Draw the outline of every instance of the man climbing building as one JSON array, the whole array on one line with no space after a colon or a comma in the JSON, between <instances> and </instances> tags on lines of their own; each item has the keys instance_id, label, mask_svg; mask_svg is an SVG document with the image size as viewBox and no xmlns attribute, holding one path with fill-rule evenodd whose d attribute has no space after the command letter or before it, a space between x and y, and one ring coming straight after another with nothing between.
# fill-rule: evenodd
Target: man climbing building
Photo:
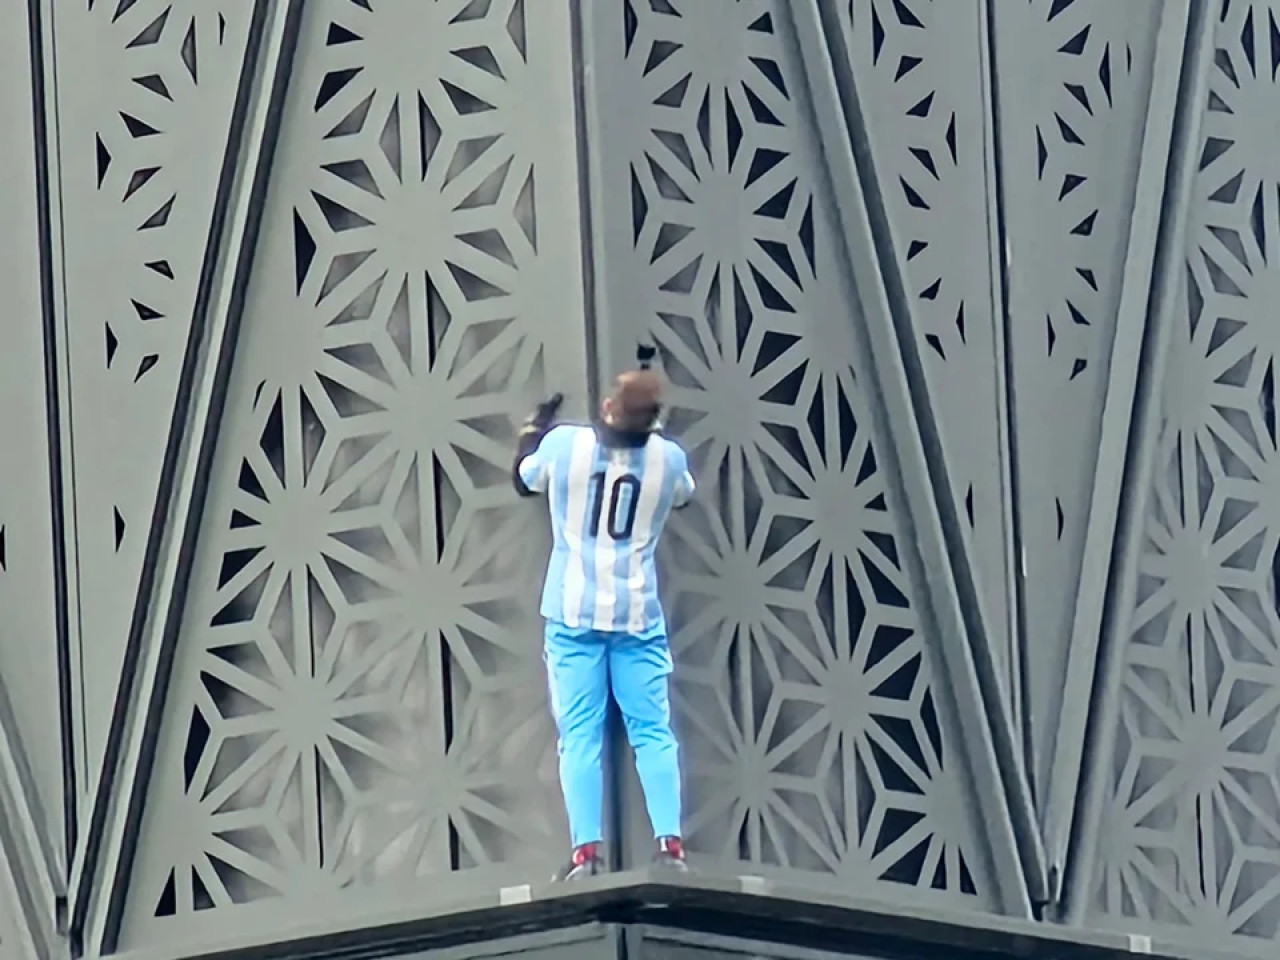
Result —
<instances>
[{"instance_id":1,"label":"man climbing building","mask_svg":"<svg viewBox=\"0 0 1280 960\"><path fill-rule=\"evenodd\" d=\"M556 874L560 881L603 872L603 760L607 705L610 689L622 715L656 839L655 862L686 871L681 835L681 778L678 745L671 727L668 682L672 664L664 613L658 597L654 549L672 510L688 505L695 490L685 450L660 434L661 380L649 366L653 350L641 348L641 368L620 375L593 425L553 424L564 397L557 394L541 405L522 430L513 473L514 486L521 496L547 495L554 540L542 595L541 612L546 621L544 648L551 706L559 734L560 776L573 845L570 861Z\"/></svg>"}]
</instances>

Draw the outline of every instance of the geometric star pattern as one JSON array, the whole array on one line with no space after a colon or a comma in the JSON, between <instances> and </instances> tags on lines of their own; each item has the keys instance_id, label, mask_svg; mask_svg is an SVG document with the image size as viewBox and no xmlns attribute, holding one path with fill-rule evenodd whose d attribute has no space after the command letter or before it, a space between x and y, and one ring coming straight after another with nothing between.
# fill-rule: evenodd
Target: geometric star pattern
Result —
<instances>
[{"instance_id":1,"label":"geometric star pattern","mask_svg":"<svg viewBox=\"0 0 1280 960\"><path fill-rule=\"evenodd\" d=\"M988 641L1008 691L1036 802L1056 779L1057 720L1087 701L1061 681L1081 565L1097 491L1113 494L1098 448L1130 230L1145 256L1154 226L1132 216L1140 151L1156 51L1158 0L992 1L603 0L558 6L523 0L86 0L78 6L41 0L49 84L44 192L20 169L0 186L53 218L48 236L16 217L49 268L10 288L14 354L33 371L0 415L36 425L4 448L8 468L58 443L55 485L28 464L3 471L0 600L68 615L71 752L85 803L58 810L61 752L27 750L51 689L21 667L30 652L58 669L55 625L0 615L6 687L25 754L4 769L0 795L49 807L35 821L57 832L69 813L79 851L47 850L52 876L85 852L86 941L200 954L236 937L262 944L314 922L358 928L375 911L435 910L445 899L546 877L566 849L535 602L548 548L544 507L514 498L507 469L516 423L552 386L578 399L651 341L670 384L665 426L688 449L700 492L660 547L684 756L687 846L713 878L747 873L889 903L1022 913L1026 892L995 868L1013 859L1002 742L989 743L964 641ZM1212 63L1142 545L1119 677L1118 726L1084 743L1085 789L1104 782L1101 834L1071 841L1099 848L1089 924L1269 957L1280 930L1280 497L1272 305L1280 296L1280 166L1274 161L1280 14L1276 0L1215 0ZM161 718L145 713L109 785L141 766L151 775L138 825L130 787L92 795L151 543L169 570L187 533L159 529L181 368L192 358L216 209L258 176L216 186L257 145L272 159L248 289L233 299L234 356L217 370L220 412L189 579L180 597L142 596L148 607L183 601ZM252 23L279 25L301 12L277 145L227 143L243 68L273 65L274 47L246 64ZM26 832L0 870L0 954L23 945L15 923L54 924L44 870L29 869ZM936 517L912 517L935 480L949 482L970 549L942 557ZM852 134L875 163L870 232L858 204L832 112L848 108ZM652 849L637 783L623 764L621 861L637 866ZM856 281L878 259L894 310L903 279L909 316L891 318ZM977 580L982 610L941 610L958 596L944 563ZM58 528L67 583L65 598L41 562ZM904 406L939 420L935 431L889 421ZM826 50L801 51L794 41L835 27ZM922 446L936 474L902 480ZM929 402L900 395L922 373ZM274 77L245 98L260 107Z\"/></svg>"},{"instance_id":2,"label":"geometric star pattern","mask_svg":"<svg viewBox=\"0 0 1280 960\"><path fill-rule=\"evenodd\" d=\"M60 236L66 274L58 348L66 367L68 391L60 412L65 421L68 503L73 595L80 604L72 625L72 661L83 680L75 684L80 788L88 792L98 777L149 538L182 365L187 345L240 66L244 58L252 4L244 0L90 0L86 3L58 4L56 29ZM92 80L85 81L85 63L93 64Z\"/></svg>"},{"instance_id":3,"label":"geometric star pattern","mask_svg":"<svg viewBox=\"0 0 1280 960\"><path fill-rule=\"evenodd\" d=\"M655 341L671 389L666 427L688 449L700 492L660 545L676 663L674 708L685 737L686 837L689 849L738 871L822 878L868 894L882 884L972 908L992 898L975 853L984 842L966 816L961 764L946 724L950 699L938 696L936 653L922 631L901 555L902 535L863 388L853 375L854 339L849 326L814 321L856 311L841 289L839 260L796 92L802 73L784 50L773 6L764 0L624 2L597 29L617 29L607 48L621 54L616 85L637 125L604 162L607 192L618 199L605 232L629 243L609 254L623 264L629 318L615 336ZM644 819L634 791L630 809Z\"/></svg>"},{"instance_id":4,"label":"geometric star pattern","mask_svg":"<svg viewBox=\"0 0 1280 960\"><path fill-rule=\"evenodd\" d=\"M548 547L545 514L512 495L508 465L518 418L545 387L547 344L557 338L558 307L535 299L555 283L543 265L545 248L559 246L554 174L518 135L520 113L565 101L556 90L529 101L531 56L553 56L549 30L538 40L524 0L456 0L371 4L358 0L309 0L237 356L167 714L174 729L163 737L143 831L157 853L134 877L130 909L137 931L242 904L273 902L304 917L312 897L360 887L420 900L452 873L473 872L489 883L549 876L566 844L542 665L536 590Z\"/></svg>"},{"instance_id":5,"label":"geometric star pattern","mask_svg":"<svg viewBox=\"0 0 1280 960\"><path fill-rule=\"evenodd\" d=\"M1022 576L1022 692L1024 735L1034 746L1033 785L1043 813L1049 804L1060 717L1074 706L1064 700L1062 677L1066 674L1090 511L1112 509L1109 503L1094 504L1092 495L1131 218L1152 67L1159 5L1142 0L1122 5L1100 0L1032 0L1023 3L993 5L1002 215L1004 234L1014 487Z\"/></svg>"},{"instance_id":6,"label":"geometric star pattern","mask_svg":"<svg viewBox=\"0 0 1280 960\"><path fill-rule=\"evenodd\" d=\"M1280 929L1280 620L1277 616L1277 555L1280 548L1280 472L1275 391L1277 347L1271 310L1280 291L1280 172L1273 147L1262 142L1258 117L1274 115L1280 59L1280 10L1268 3L1230 3L1220 7L1190 219L1186 260L1164 387L1157 467L1147 520L1110 775L1110 804L1103 827L1095 892L1095 917L1125 926L1177 925L1176 936L1217 944L1234 935L1269 956Z\"/></svg>"},{"instance_id":7,"label":"geometric star pattern","mask_svg":"<svg viewBox=\"0 0 1280 960\"><path fill-rule=\"evenodd\" d=\"M978 44L955 44L956 35L978 35L980 6L927 0L856 0L840 7L849 17L844 24L877 168L887 172L883 191L911 301L911 310L940 435L946 448L957 512L964 522L982 599L986 632L1007 693L1016 689L1016 659L1011 647L1008 523L1003 504L1009 458L1002 445L1004 399L997 341L1004 339L992 301L992 241L988 236L988 193L982 93L983 62Z\"/></svg>"}]
</instances>

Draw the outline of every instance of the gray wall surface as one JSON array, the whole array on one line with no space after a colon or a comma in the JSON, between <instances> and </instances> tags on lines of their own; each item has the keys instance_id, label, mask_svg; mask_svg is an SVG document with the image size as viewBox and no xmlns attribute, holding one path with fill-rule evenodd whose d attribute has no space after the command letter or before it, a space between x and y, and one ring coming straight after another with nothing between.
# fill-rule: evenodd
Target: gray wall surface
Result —
<instances>
[{"instance_id":1,"label":"gray wall surface","mask_svg":"<svg viewBox=\"0 0 1280 960\"><path fill-rule=\"evenodd\" d=\"M399 916L549 875L567 844L540 656L537 593L548 543L544 513L512 496L507 474L516 425L546 390L564 390L572 416L586 416L641 342L655 344L669 387L668 430L688 449L701 492L661 547L686 771L688 847L709 876L753 875L900 909L1118 931L1196 949L1269 956L1280 930L1280 566L1280 461L1275 391L1280 285L1280 1L1258 0L29 0L0 8L0 287L6 291L0 371L0 956L190 955ZM650 856L638 784L622 754L611 783L611 842L624 869Z\"/></svg>"}]
</instances>

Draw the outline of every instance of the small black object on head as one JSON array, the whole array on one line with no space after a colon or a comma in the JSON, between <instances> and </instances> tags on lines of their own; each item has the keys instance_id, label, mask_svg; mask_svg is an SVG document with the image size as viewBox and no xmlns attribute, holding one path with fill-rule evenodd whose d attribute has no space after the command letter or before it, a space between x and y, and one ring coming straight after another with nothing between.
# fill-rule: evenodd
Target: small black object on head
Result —
<instances>
[{"instance_id":1,"label":"small black object on head","mask_svg":"<svg viewBox=\"0 0 1280 960\"><path fill-rule=\"evenodd\" d=\"M657 352L654 346L646 344L642 344L637 346L636 357L640 370L646 370L650 369Z\"/></svg>"}]
</instances>

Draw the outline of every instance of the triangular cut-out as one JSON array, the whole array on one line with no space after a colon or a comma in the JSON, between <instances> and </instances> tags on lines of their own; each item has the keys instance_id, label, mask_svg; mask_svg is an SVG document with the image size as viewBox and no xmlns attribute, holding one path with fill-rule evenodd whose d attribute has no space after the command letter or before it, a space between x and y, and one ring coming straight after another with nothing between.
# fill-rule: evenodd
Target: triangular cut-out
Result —
<instances>
[{"instance_id":1,"label":"triangular cut-out","mask_svg":"<svg viewBox=\"0 0 1280 960\"><path fill-rule=\"evenodd\" d=\"M151 307L135 299L131 299L131 303L139 319L145 322L162 318L163 314Z\"/></svg>"},{"instance_id":2,"label":"triangular cut-out","mask_svg":"<svg viewBox=\"0 0 1280 960\"><path fill-rule=\"evenodd\" d=\"M138 139L156 135L160 132L156 128L133 116L124 112L120 112L120 116L131 137Z\"/></svg>"},{"instance_id":3,"label":"triangular cut-out","mask_svg":"<svg viewBox=\"0 0 1280 960\"><path fill-rule=\"evenodd\" d=\"M141 31L126 45L126 49L154 45L161 40L171 8L167 6L158 16Z\"/></svg>"},{"instance_id":4,"label":"triangular cut-out","mask_svg":"<svg viewBox=\"0 0 1280 960\"><path fill-rule=\"evenodd\" d=\"M361 37L349 29L335 22L329 24L326 40L326 46L335 46L357 41L361 40Z\"/></svg>"},{"instance_id":5,"label":"triangular cut-out","mask_svg":"<svg viewBox=\"0 0 1280 960\"><path fill-rule=\"evenodd\" d=\"M176 199L176 195L170 197L155 213L140 225L139 229L143 230L161 227L167 224L171 212Z\"/></svg>"},{"instance_id":6,"label":"triangular cut-out","mask_svg":"<svg viewBox=\"0 0 1280 960\"><path fill-rule=\"evenodd\" d=\"M95 137L96 143L97 175L97 186L101 188L112 162L112 156L102 140L100 135Z\"/></svg>"},{"instance_id":7,"label":"triangular cut-out","mask_svg":"<svg viewBox=\"0 0 1280 960\"><path fill-rule=\"evenodd\" d=\"M134 171L131 176L123 197L123 200L127 201L138 191L155 177L160 171L160 167L149 167L139 169Z\"/></svg>"},{"instance_id":8,"label":"triangular cut-out","mask_svg":"<svg viewBox=\"0 0 1280 960\"><path fill-rule=\"evenodd\" d=\"M523 60L527 60L527 33L525 7L524 0L515 0L507 22L508 34Z\"/></svg>"},{"instance_id":9,"label":"triangular cut-out","mask_svg":"<svg viewBox=\"0 0 1280 960\"><path fill-rule=\"evenodd\" d=\"M133 78L134 83L167 100L172 101L172 97L166 84L162 77L157 74L149 74L147 75Z\"/></svg>"},{"instance_id":10,"label":"triangular cut-out","mask_svg":"<svg viewBox=\"0 0 1280 960\"><path fill-rule=\"evenodd\" d=\"M193 83L198 83L198 63L195 30L195 22L194 17L188 26L181 50L181 57Z\"/></svg>"},{"instance_id":11,"label":"triangular cut-out","mask_svg":"<svg viewBox=\"0 0 1280 960\"><path fill-rule=\"evenodd\" d=\"M159 358L158 354L151 353L144 356L141 360L134 378L135 383L139 381L158 364Z\"/></svg>"}]
</instances>

